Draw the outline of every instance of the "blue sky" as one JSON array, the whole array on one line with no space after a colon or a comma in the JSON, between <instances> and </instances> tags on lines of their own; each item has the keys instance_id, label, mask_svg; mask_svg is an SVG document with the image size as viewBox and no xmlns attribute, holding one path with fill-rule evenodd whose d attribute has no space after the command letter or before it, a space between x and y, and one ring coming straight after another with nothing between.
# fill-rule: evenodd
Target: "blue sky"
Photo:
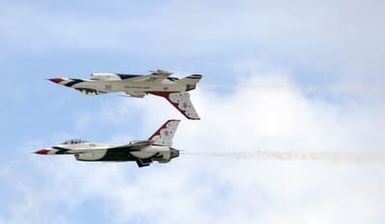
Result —
<instances>
[{"instance_id":1,"label":"blue sky","mask_svg":"<svg viewBox=\"0 0 385 224\"><path fill-rule=\"evenodd\" d=\"M385 41L383 2L379 1L279 1L200 1L95 1L91 2L77 1L0 1L0 62L2 85L0 97L2 153L0 157L0 224L8 223L164 223L384 223L385 178L383 133L385 125L383 100ZM60 76L86 78L93 72L145 73L158 68L173 71L178 77L201 72L205 77L191 95L202 121L187 121L162 99L150 96L143 99L122 98L115 94L87 97L69 89L52 84L44 79ZM168 118L181 118L182 122L175 137L175 148L188 150L193 155L185 155L168 164L153 164L150 168L138 169L134 163L81 163L70 157L42 157L29 153L39 148L53 145L75 137L101 142L124 143L131 140L146 138ZM299 155L308 156L306 161L292 159ZM345 159L353 154L363 155L355 160ZM317 157L317 151L326 153L326 158ZM260 153L267 157L247 156Z\"/></svg>"}]
</instances>

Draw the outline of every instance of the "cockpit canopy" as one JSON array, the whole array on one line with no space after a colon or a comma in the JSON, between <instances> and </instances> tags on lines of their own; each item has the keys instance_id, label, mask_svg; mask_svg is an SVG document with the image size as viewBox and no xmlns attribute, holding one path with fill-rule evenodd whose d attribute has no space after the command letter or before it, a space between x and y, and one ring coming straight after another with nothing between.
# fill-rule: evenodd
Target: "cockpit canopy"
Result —
<instances>
[{"instance_id":1,"label":"cockpit canopy","mask_svg":"<svg viewBox=\"0 0 385 224\"><path fill-rule=\"evenodd\" d=\"M68 140L61 144L67 145L76 144L86 143L89 142L89 141L78 139L70 139L72 140Z\"/></svg>"}]
</instances>

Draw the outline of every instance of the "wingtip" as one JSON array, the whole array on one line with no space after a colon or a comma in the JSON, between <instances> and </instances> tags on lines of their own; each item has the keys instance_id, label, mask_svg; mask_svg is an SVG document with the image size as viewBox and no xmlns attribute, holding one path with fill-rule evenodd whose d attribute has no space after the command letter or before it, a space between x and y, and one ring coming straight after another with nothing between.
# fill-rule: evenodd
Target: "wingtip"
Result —
<instances>
[{"instance_id":1,"label":"wingtip","mask_svg":"<svg viewBox=\"0 0 385 224\"><path fill-rule=\"evenodd\" d=\"M180 122L182 120L178 119L170 119L166 121L169 122L176 121Z\"/></svg>"},{"instance_id":2,"label":"wingtip","mask_svg":"<svg viewBox=\"0 0 385 224\"><path fill-rule=\"evenodd\" d=\"M188 78L193 79L200 79L204 76L201 74L193 74L189 76L188 77Z\"/></svg>"},{"instance_id":3,"label":"wingtip","mask_svg":"<svg viewBox=\"0 0 385 224\"><path fill-rule=\"evenodd\" d=\"M197 117L199 118L189 118L187 119L194 120L201 120L201 118Z\"/></svg>"}]
</instances>

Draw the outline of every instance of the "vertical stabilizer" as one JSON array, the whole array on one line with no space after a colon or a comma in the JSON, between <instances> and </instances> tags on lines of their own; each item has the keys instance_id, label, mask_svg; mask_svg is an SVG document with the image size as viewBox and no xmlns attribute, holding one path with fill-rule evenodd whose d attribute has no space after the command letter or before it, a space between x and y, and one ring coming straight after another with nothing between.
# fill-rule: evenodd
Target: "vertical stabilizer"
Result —
<instances>
[{"instance_id":1,"label":"vertical stabilizer","mask_svg":"<svg viewBox=\"0 0 385 224\"><path fill-rule=\"evenodd\" d=\"M166 98L170 103L186 117L189 119L194 120L200 120L200 118L195 109L190 99L190 96L188 92L177 92L173 93L165 92L146 92L148 93Z\"/></svg>"},{"instance_id":2,"label":"vertical stabilizer","mask_svg":"<svg viewBox=\"0 0 385 224\"><path fill-rule=\"evenodd\" d=\"M172 140L180 121L181 120L169 120L163 124L149 139L149 140L154 141L154 144L164 145L167 146L171 146L172 144Z\"/></svg>"}]
</instances>

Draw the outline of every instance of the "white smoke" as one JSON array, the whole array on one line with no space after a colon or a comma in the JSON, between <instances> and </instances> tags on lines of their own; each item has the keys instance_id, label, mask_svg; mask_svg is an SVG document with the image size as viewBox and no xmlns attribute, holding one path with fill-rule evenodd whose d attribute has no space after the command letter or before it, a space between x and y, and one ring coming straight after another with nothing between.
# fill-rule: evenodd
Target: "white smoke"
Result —
<instances>
[{"instance_id":1,"label":"white smoke","mask_svg":"<svg viewBox=\"0 0 385 224\"><path fill-rule=\"evenodd\" d=\"M377 163L385 165L385 152L357 152L317 151L278 151L256 150L252 152L239 152L241 151L233 152L200 152L186 151L182 152L182 156L202 157L217 158L224 158L241 159L261 161L322 161L332 163Z\"/></svg>"}]
</instances>

